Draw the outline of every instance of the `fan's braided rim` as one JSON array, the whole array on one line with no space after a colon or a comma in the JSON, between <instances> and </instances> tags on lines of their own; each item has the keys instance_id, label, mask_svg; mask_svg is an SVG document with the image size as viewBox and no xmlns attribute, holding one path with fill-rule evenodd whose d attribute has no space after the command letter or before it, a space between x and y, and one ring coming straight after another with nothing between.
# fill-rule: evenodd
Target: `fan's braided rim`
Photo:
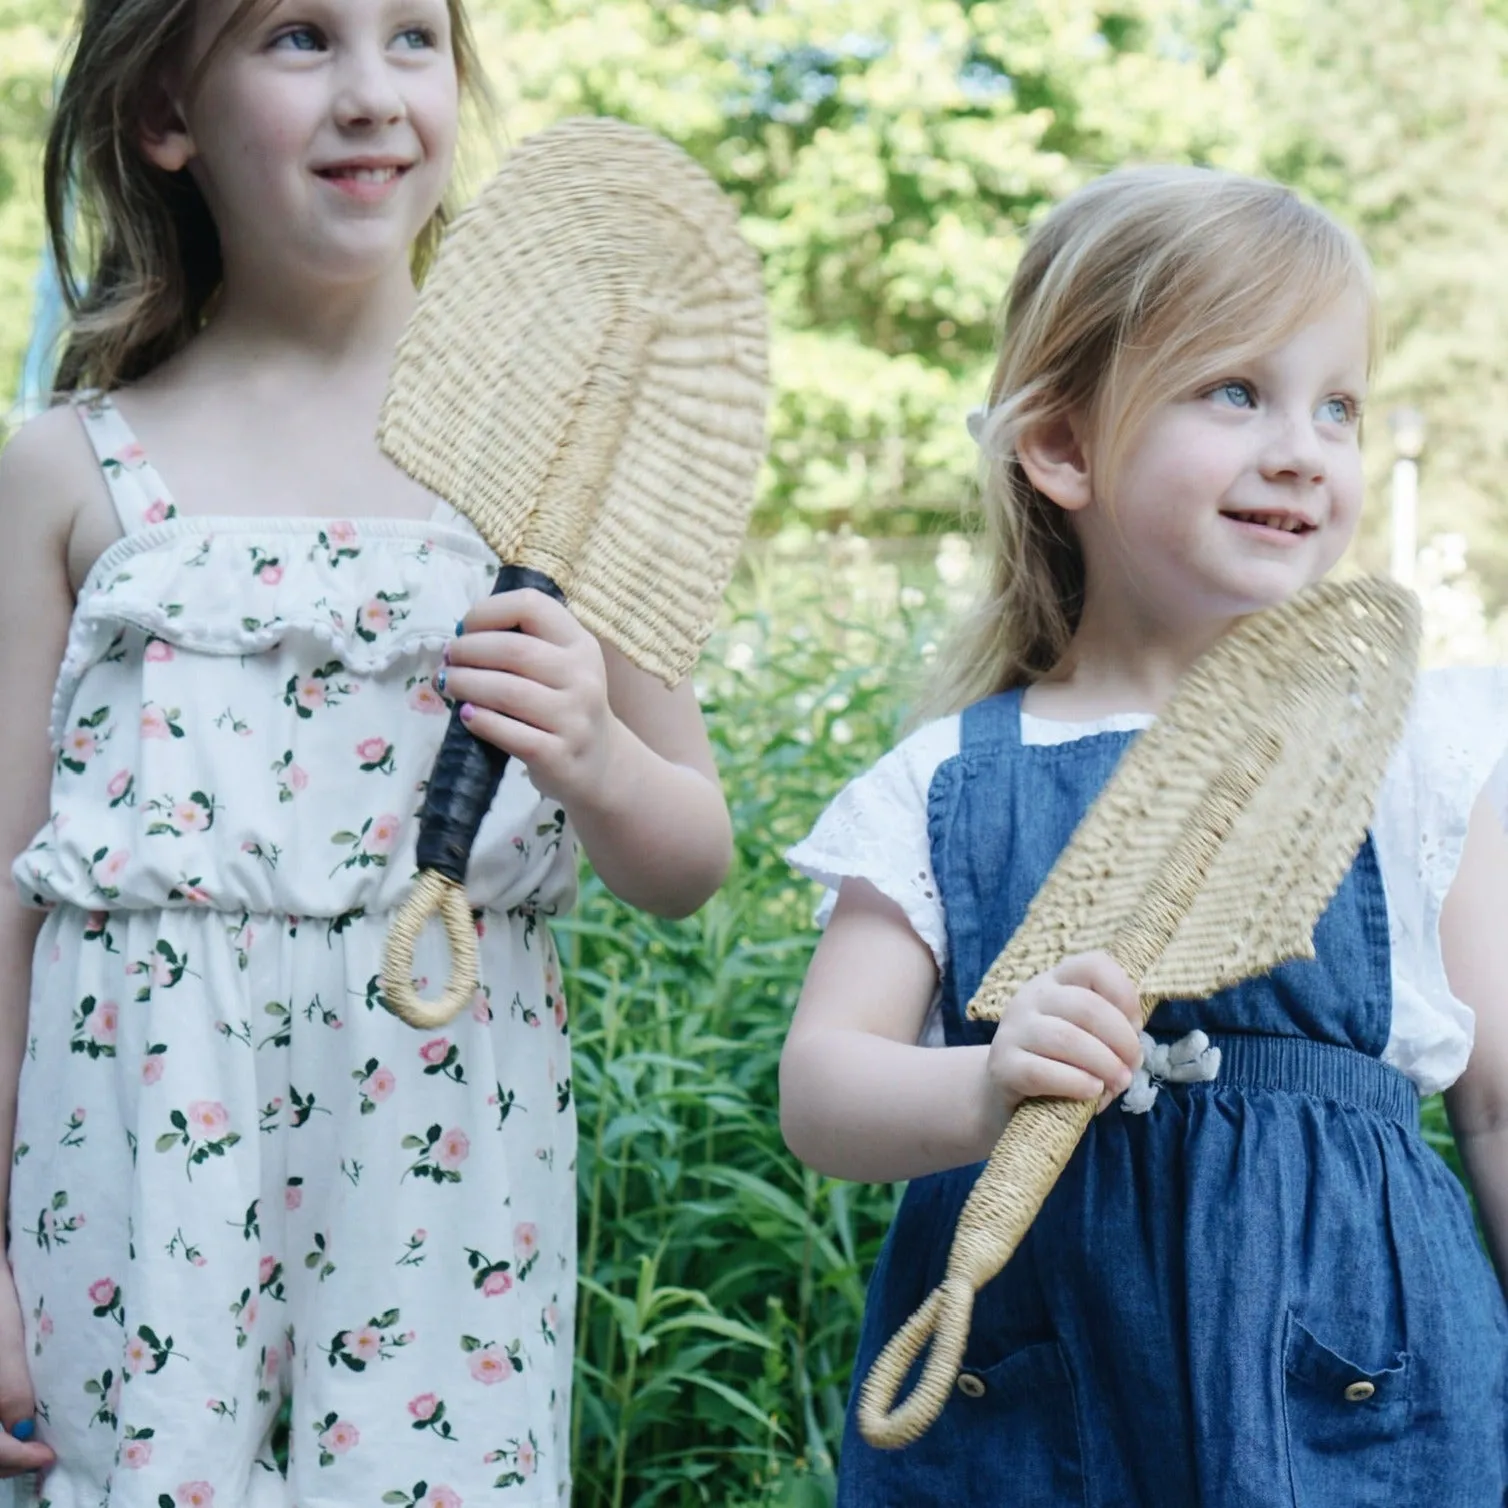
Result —
<instances>
[{"instance_id":1,"label":"fan's braided rim","mask_svg":"<svg viewBox=\"0 0 1508 1508\"><path fill-rule=\"evenodd\" d=\"M671 685L695 664L739 556L764 455L768 357L762 274L758 258L741 236L733 204L710 177L678 148L645 130L608 119L567 120L525 141L447 236L400 345L380 424L381 445L401 466L467 516L502 560L543 570L559 582L579 620Z\"/></svg>"}]
</instances>

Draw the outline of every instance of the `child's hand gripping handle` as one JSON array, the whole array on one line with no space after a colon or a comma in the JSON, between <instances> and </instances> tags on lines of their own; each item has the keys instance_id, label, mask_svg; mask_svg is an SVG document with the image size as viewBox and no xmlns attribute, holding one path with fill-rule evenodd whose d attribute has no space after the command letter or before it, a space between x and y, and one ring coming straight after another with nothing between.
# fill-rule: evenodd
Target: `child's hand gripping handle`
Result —
<instances>
[{"instance_id":1,"label":"child's hand gripping handle","mask_svg":"<svg viewBox=\"0 0 1508 1508\"><path fill-rule=\"evenodd\" d=\"M430 1030L443 1026L471 1003L479 982L475 926L463 887L474 841L502 780L510 755L474 736L455 708L426 789L416 853L420 873L411 896L393 920L388 937L382 977L382 997L388 1009L415 1029ZM433 1002L422 999L413 986L414 946L430 916L440 914L451 952L451 974L441 999ZM493 587L494 594L532 588L564 602L564 594L549 576L525 566L503 565Z\"/></svg>"},{"instance_id":2,"label":"child's hand gripping handle","mask_svg":"<svg viewBox=\"0 0 1508 1508\"><path fill-rule=\"evenodd\" d=\"M1072 1155L1095 1113L1095 1102L1035 1098L1019 1105L962 1209L943 1280L875 1360L861 1390L857 1420L864 1439L875 1448L894 1449L914 1442L935 1422L956 1385L968 1337L975 1293L1005 1267ZM1275 764L1282 747L1274 736L1258 733L1248 740L1239 758L1220 772L1185 823L1179 837L1130 918L1118 930L1107 951L1138 982L1164 952L1195 899L1227 833ZM897 1408L894 1403L910 1370L930 1343L930 1350L915 1388ZM1157 1001L1142 998L1144 1023ZM992 989L989 974L979 987L981 995Z\"/></svg>"}]
</instances>

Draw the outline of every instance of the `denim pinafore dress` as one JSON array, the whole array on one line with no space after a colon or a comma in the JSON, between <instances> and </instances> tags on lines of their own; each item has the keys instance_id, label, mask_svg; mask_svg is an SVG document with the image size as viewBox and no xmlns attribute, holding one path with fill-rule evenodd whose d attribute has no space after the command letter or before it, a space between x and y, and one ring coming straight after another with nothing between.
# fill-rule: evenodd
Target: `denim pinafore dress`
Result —
<instances>
[{"instance_id":1,"label":"denim pinafore dress","mask_svg":"<svg viewBox=\"0 0 1508 1508\"><path fill-rule=\"evenodd\" d=\"M875 1451L859 1437L851 1400L839 1477L839 1508L1287 1508L1504 1508L1508 1503L1508 1313L1460 1184L1420 1136L1418 1095L1409 1079L1380 1060L1391 1030L1391 979L1386 898L1370 837L1315 930L1316 955L1201 1001L1162 1004L1151 1026L1159 1040L1202 1028L1223 1050L1215 1082L1163 1085L1146 1115L1111 1108L1096 1119L1012 1261L978 1296L960 1383L933 1429L902 1451ZM949 1046L988 1041L994 1027L965 1020L966 1004L1134 735L1113 732L1042 747L1022 744L1020 691L989 698L962 714L959 753L939 766L929 791L929 840L949 933L941 1012ZM975 1164L911 1182L870 1282L854 1390L886 1342L940 1280L958 1214L981 1169Z\"/></svg>"}]
</instances>

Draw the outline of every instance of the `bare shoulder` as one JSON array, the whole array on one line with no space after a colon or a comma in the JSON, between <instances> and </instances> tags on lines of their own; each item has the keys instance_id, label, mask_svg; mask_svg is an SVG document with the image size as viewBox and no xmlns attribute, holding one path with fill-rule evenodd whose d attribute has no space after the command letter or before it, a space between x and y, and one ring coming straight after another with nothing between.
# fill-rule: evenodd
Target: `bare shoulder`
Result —
<instances>
[{"instance_id":1,"label":"bare shoulder","mask_svg":"<svg viewBox=\"0 0 1508 1508\"><path fill-rule=\"evenodd\" d=\"M5 600L1 618L32 614L39 608L50 608L53 616L64 605L71 613L72 601L68 569L69 545L76 525L103 484L78 418L66 406L45 411L22 426L0 452L0 594Z\"/></svg>"},{"instance_id":2,"label":"bare shoulder","mask_svg":"<svg viewBox=\"0 0 1508 1508\"><path fill-rule=\"evenodd\" d=\"M55 533L66 538L79 511L100 496L103 484L93 453L79 420L68 404L50 408L27 421L0 451L0 526L10 535L18 527Z\"/></svg>"},{"instance_id":3,"label":"bare shoulder","mask_svg":"<svg viewBox=\"0 0 1508 1508\"><path fill-rule=\"evenodd\" d=\"M12 437L0 453L0 579L14 578L16 569L35 570L40 550L63 566L71 588L76 589L97 557L119 534L108 489L82 424L70 404L61 404L31 418Z\"/></svg>"}]
</instances>

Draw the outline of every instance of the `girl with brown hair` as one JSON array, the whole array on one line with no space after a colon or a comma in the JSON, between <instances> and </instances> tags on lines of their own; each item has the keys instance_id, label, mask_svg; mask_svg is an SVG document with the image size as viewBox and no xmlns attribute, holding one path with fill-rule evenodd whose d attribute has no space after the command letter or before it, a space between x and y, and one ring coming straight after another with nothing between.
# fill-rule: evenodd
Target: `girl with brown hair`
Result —
<instances>
[{"instance_id":1,"label":"girl with brown hair","mask_svg":"<svg viewBox=\"0 0 1508 1508\"><path fill-rule=\"evenodd\" d=\"M487 597L496 561L463 520L388 464L373 438L390 359L436 231L474 58L460 0L88 0L48 149L48 205L74 317L60 367L64 402L28 424L0 460L1 836L19 891L0 905L0 1125L17 1124L10 1173L10 1263L0 1273L0 1474L49 1466L40 1492L52 1508L505 1503L567 1503L575 1264L575 1130L566 1006L547 921L574 898L576 837L609 885L635 904L684 915L717 886L731 853L728 820L690 684L667 693L538 593ZM419 791L446 725L452 700L475 733L515 755L470 862L483 982L469 1009L441 1033L417 1035L383 1009L379 979L389 915L409 891ZM416 967L443 977L446 944L423 939ZM80 206L80 240L64 223L70 194ZM287 1457L271 1442L286 1402Z\"/></svg>"}]
</instances>

